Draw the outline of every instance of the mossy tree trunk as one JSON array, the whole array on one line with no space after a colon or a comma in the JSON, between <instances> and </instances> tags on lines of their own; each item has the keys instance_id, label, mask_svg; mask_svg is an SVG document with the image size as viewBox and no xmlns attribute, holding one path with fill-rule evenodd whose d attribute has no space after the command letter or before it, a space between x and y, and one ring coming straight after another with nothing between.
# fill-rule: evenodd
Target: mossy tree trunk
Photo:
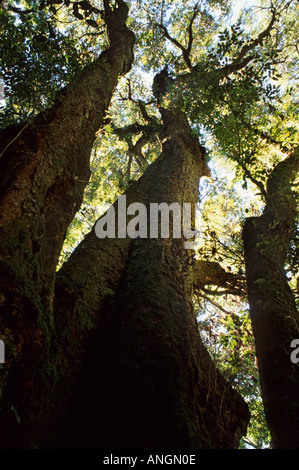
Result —
<instances>
[{"instance_id":1,"label":"mossy tree trunk","mask_svg":"<svg viewBox=\"0 0 299 470\"><path fill-rule=\"evenodd\" d=\"M0 172L1 176L0 233L1 238L0 259L0 314L1 336L6 346L6 368L1 370L1 412L0 417L1 445L9 442L17 446L32 443L31 424L36 429L50 381L49 370L43 378L39 370L46 361L55 332L53 305L56 267L67 229L82 201L84 189L90 177L90 155L96 133L103 123L112 96L120 76L130 69L133 59L134 34L125 26L128 10L126 4L120 0L112 10L105 0L105 19L111 46L80 73L75 80L60 92L53 107L37 116L32 122L7 128L1 134L1 145ZM16 419L21 421L15 428Z\"/></svg>"},{"instance_id":2,"label":"mossy tree trunk","mask_svg":"<svg viewBox=\"0 0 299 470\"><path fill-rule=\"evenodd\" d=\"M67 228L82 200L83 191L89 176L89 157L95 134L103 120L119 75L127 71L132 61L133 35L125 26L127 10L122 1L117 1L118 8L111 10L108 3L104 1L111 46L69 86L61 93L52 109L36 118L34 122L18 129L10 128L3 133L3 154L0 161L3 176L1 198L1 326L7 346L7 361L1 377L0 441L3 448L236 448L249 420L248 406L220 375L200 340L192 304L194 277L192 251L185 249L184 238L119 238L99 239L93 229L59 271L54 273ZM126 192L127 204L141 202L148 207L150 203L196 203L199 179L206 171L204 157L183 113L162 109L164 128L162 154Z\"/></svg>"},{"instance_id":3,"label":"mossy tree trunk","mask_svg":"<svg viewBox=\"0 0 299 470\"><path fill-rule=\"evenodd\" d=\"M85 448L235 448L245 431L249 417L248 408L242 399L219 374L200 339L192 304L194 259L190 250L186 250L183 238L131 238L98 239L94 229L78 247L56 276L55 321L57 336L55 370L60 371L56 386L53 390L54 403L41 445L49 445L49 435L54 437L51 446ZM140 201L147 207L152 203L188 202L194 205L198 198L198 180L207 170L197 139L192 136L185 114L163 111L165 128L163 150L160 156L126 192L127 205ZM119 203L115 203L116 217Z\"/></svg>"},{"instance_id":4,"label":"mossy tree trunk","mask_svg":"<svg viewBox=\"0 0 299 470\"><path fill-rule=\"evenodd\" d=\"M245 223L243 234L245 253L247 285L251 318L255 342L264 404L266 416L272 437L272 444L274 448L299 448L299 366L291 361L291 343L294 339L299 338L299 316L294 297L287 280L285 270L286 255L293 237L295 225L296 203L292 190L291 184L298 173L299 165L299 148L296 148L290 156L276 166L269 177L267 185L267 203L263 213L260 217L249 218Z\"/></svg>"}]
</instances>

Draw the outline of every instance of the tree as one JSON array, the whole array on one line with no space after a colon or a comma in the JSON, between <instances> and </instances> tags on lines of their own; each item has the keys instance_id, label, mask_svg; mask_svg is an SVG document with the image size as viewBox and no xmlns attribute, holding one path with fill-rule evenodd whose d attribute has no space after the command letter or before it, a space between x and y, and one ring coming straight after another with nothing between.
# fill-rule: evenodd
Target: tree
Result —
<instances>
[{"instance_id":1,"label":"tree","mask_svg":"<svg viewBox=\"0 0 299 470\"><path fill-rule=\"evenodd\" d=\"M130 68L133 58L134 34L126 27L127 7L122 1L114 10L105 1L105 19L110 40L110 48L102 53L94 62L82 70L78 77L59 93L53 106L37 116L30 122L10 126L1 134L1 163L2 251L2 306L4 335L12 338L13 350L7 366L13 370L8 378L1 378L7 383L7 406L1 409L4 416L8 411L8 422L11 422L11 400L19 402L20 398L12 398L17 392L23 402L22 422L34 419L30 405L36 401L37 386L33 378L38 367L37 358L47 354L50 337L54 335L53 308L55 269L67 228L82 201L83 192L90 175L89 160L95 134L102 124L120 74L126 73Z\"/></svg>"},{"instance_id":2,"label":"tree","mask_svg":"<svg viewBox=\"0 0 299 470\"><path fill-rule=\"evenodd\" d=\"M243 230L248 290L248 296L259 364L260 375L266 414L272 434L273 446L277 448L296 448L298 441L298 417L294 409L298 394L298 366L290 360L290 345L293 339L298 336L298 312L294 296L286 278L285 269L287 253L294 235L296 203L291 187L291 183L298 173L299 156L297 147L290 156L278 163L271 173L267 181L267 203L261 216L247 219Z\"/></svg>"},{"instance_id":3,"label":"tree","mask_svg":"<svg viewBox=\"0 0 299 470\"><path fill-rule=\"evenodd\" d=\"M151 203L197 203L199 178L209 175L206 150L198 141L197 123L214 134L220 145L238 165L246 180L251 180L268 200L257 229L249 218L244 230L248 292L258 357L262 364L261 379L269 427L276 447L296 446L297 436L292 440L283 427L284 441L279 430L281 418L275 404L283 402L278 393L271 402L272 374L264 374L265 330L255 325L256 309L263 305L269 317L277 308L274 296L256 297L256 267L267 271L257 279L268 278L270 267L256 242L256 229L268 247L274 224L284 248L278 263L281 283L274 284L280 295L287 288L281 274L292 235L293 217L289 211L290 231L280 231L286 217L276 223L277 175L283 173L279 195L283 209L293 197L289 184L294 175L285 170L298 154L278 163L270 174L266 192L260 179L261 166L257 166L256 139L266 139L258 127L247 121L248 113L275 95L263 74L272 72L276 62L278 45L272 43L275 23L283 16L285 5L271 7L266 26L254 36L246 38L237 26L223 33L217 47L210 46L204 54L199 39L212 42L204 22L214 33L216 24L208 8L200 10L197 4L186 10L186 32L179 21L169 22L169 15L182 15L180 1L177 12L163 2L146 5L143 10L151 22L151 28L140 33L139 40L143 47L135 50L135 58L161 71L155 76L152 96L146 102L130 78L127 84L127 94L119 97L132 110L126 120L124 107L107 118L108 110L120 76L128 72L132 64L135 35L127 28L128 10L123 0L112 5L104 0L104 12L89 2L59 2L70 10L79 22L87 18L89 26L96 29L99 23L89 16L97 12L106 24L110 46L74 76L63 76L68 83L52 104L50 95L46 108L29 121L11 125L2 131L1 158L2 267L1 324L8 357L2 378L1 441L3 447L142 448L236 448L245 433L249 418L248 407L240 395L217 369L200 338L193 301L195 292L207 292L207 285L218 285L231 294L244 294L244 278L223 268L218 264L195 259L193 250L186 249L184 237L154 238L132 237L100 239L96 233L97 223L56 272L56 268L67 230L81 204L90 175L90 154L100 127L107 126L109 142L116 136L125 142L129 156L125 173L119 168L119 185L126 189L127 205L141 203L149 209ZM57 15L56 2L31 2L27 11L12 7L13 13L23 16L39 9ZM289 358L286 354L280 362L286 378L284 392L289 389ZM159 149L160 155L147 167L147 147ZM128 215L125 222L140 235L142 228ZM296 421L296 385L289 411ZM136 162L140 176L132 185L130 179ZM290 290L287 301L295 317L295 304ZM293 338L296 330L288 329L284 345ZM150 47L152 59L145 61L143 55ZM237 114L234 103L238 99L243 113ZM281 360L272 340L274 359ZM116 200L113 207L117 218L120 209ZM286 320L279 315L278 331ZM271 126L266 138L274 140ZM165 54L156 54L155 45ZM250 253L256 261L252 267Z\"/></svg>"}]
</instances>

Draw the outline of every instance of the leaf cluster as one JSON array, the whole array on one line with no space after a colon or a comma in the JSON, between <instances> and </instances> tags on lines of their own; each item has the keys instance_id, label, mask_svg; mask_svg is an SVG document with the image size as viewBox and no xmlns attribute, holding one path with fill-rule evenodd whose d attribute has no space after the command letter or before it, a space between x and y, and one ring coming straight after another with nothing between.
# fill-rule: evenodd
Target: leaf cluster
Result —
<instances>
[{"instance_id":1,"label":"leaf cluster","mask_svg":"<svg viewBox=\"0 0 299 470\"><path fill-rule=\"evenodd\" d=\"M65 11L58 14L57 7L63 2L38 2L29 0L25 2L26 10L18 7L0 10L0 38L3 49L0 60L0 76L4 85L5 103L1 106L0 123L2 128L12 123L21 121L35 115L39 112L52 104L58 91L85 65L93 60L97 52L94 48L97 36L80 35L80 28L70 20ZM59 16L54 17L53 11Z\"/></svg>"}]
</instances>

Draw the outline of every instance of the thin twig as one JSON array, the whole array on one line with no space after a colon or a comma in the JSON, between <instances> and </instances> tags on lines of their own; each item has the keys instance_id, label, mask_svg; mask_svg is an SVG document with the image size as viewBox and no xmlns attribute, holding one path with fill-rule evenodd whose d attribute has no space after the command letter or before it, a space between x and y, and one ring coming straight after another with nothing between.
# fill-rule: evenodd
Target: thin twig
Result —
<instances>
[{"instance_id":1,"label":"thin twig","mask_svg":"<svg viewBox=\"0 0 299 470\"><path fill-rule=\"evenodd\" d=\"M234 312L229 311L225 309L219 304L216 302L212 300L207 296L203 294L198 292L197 295L197 297L203 298L205 300L212 304L212 305L220 310L227 315L230 315Z\"/></svg>"},{"instance_id":2,"label":"thin twig","mask_svg":"<svg viewBox=\"0 0 299 470\"><path fill-rule=\"evenodd\" d=\"M27 123L13 139L13 140L9 142L3 150L0 155L0 159L5 152L10 146L11 145L14 143L24 130L28 127L29 123Z\"/></svg>"}]
</instances>

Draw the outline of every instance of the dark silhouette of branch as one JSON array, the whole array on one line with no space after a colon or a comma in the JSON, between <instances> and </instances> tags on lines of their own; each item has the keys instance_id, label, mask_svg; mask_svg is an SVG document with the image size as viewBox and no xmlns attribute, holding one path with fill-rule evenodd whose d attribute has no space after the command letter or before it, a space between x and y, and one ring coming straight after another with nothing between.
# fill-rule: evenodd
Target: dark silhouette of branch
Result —
<instances>
[{"instance_id":1,"label":"dark silhouette of branch","mask_svg":"<svg viewBox=\"0 0 299 470\"><path fill-rule=\"evenodd\" d=\"M240 70L246 66L250 62L255 58L255 54L247 55L249 52L253 51L256 46L262 45L265 38L268 37L273 28L274 24L277 19L277 12L275 8L271 6L271 15L272 13L271 19L266 29L261 32L257 37L257 38L250 41L245 45L242 48L239 54L236 59L235 59L229 64L219 69L219 74L222 76L227 76L234 72Z\"/></svg>"},{"instance_id":2,"label":"dark silhouette of branch","mask_svg":"<svg viewBox=\"0 0 299 470\"><path fill-rule=\"evenodd\" d=\"M242 120L242 124L246 129L250 130L254 134L259 137L263 140L272 145L278 146L280 150L284 153L289 153L289 148L284 145L284 143L275 139L269 134L266 132L256 128L254 125L251 125L247 123Z\"/></svg>"},{"instance_id":3,"label":"dark silhouette of branch","mask_svg":"<svg viewBox=\"0 0 299 470\"><path fill-rule=\"evenodd\" d=\"M188 43L187 47L183 46L179 41L170 35L168 30L162 22L157 24L158 27L163 31L164 35L168 40L182 51L183 58L186 64L190 71L192 70L192 65L190 57L190 55L193 43L193 24L199 12L199 10L198 5L196 5L193 10L193 14L189 23L187 31L188 31Z\"/></svg>"}]
</instances>

